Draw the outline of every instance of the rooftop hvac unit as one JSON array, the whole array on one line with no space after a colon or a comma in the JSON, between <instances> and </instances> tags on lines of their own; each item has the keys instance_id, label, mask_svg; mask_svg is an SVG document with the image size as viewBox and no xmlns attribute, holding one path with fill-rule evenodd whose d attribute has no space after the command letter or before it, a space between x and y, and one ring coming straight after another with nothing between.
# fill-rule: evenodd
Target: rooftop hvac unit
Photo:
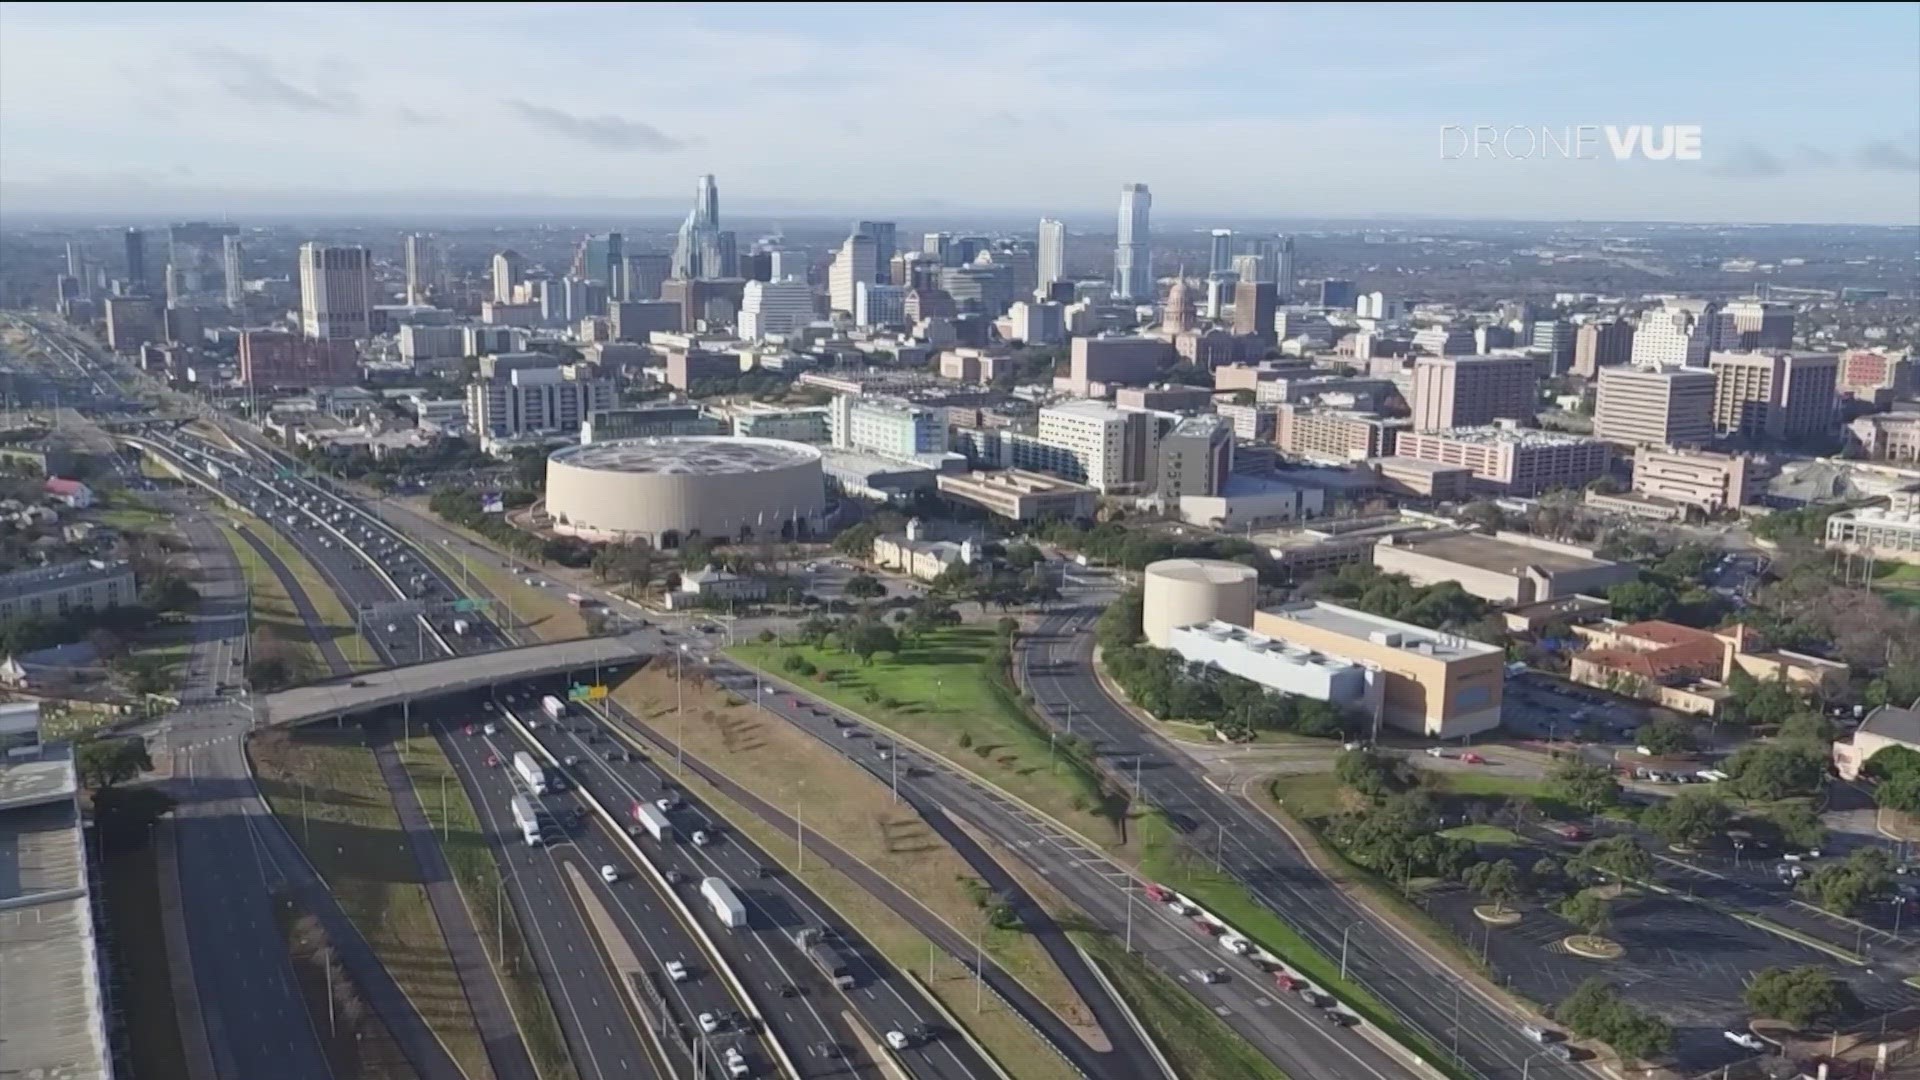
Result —
<instances>
[{"instance_id":1,"label":"rooftop hvac unit","mask_svg":"<svg viewBox=\"0 0 1920 1080\"><path fill-rule=\"evenodd\" d=\"M1369 633L1368 640L1373 644L1391 647L1399 647L1402 643L1402 635L1399 631L1377 630Z\"/></svg>"}]
</instances>

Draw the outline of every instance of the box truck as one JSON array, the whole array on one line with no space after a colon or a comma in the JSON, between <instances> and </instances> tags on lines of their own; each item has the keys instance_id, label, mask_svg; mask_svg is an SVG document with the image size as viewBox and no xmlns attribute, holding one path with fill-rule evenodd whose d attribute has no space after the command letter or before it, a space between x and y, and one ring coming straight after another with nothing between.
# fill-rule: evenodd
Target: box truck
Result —
<instances>
[{"instance_id":1,"label":"box truck","mask_svg":"<svg viewBox=\"0 0 1920 1080\"><path fill-rule=\"evenodd\" d=\"M844 989L855 987L855 979L846 958L828 942L820 928L804 927L792 931L790 936L795 945L804 951L808 956L837 987Z\"/></svg>"},{"instance_id":2,"label":"box truck","mask_svg":"<svg viewBox=\"0 0 1920 1080\"><path fill-rule=\"evenodd\" d=\"M566 715L567 708L565 702L553 695L544 695L541 701L542 709L550 719L558 720Z\"/></svg>"},{"instance_id":3,"label":"box truck","mask_svg":"<svg viewBox=\"0 0 1920 1080\"><path fill-rule=\"evenodd\" d=\"M516 751L513 761L515 770L529 789L537 795L545 795L549 789L542 769L527 751Z\"/></svg>"},{"instance_id":4,"label":"box truck","mask_svg":"<svg viewBox=\"0 0 1920 1080\"><path fill-rule=\"evenodd\" d=\"M515 795L511 801L511 811L516 824L520 829L525 843L530 846L539 846L542 842L542 833L538 816L529 799L524 795Z\"/></svg>"},{"instance_id":5,"label":"box truck","mask_svg":"<svg viewBox=\"0 0 1920 1080\"><path fill-rule=\"evenodd\" d=\"M666 843L672 835L672 827L666 816L655 807L645 802L635 800L632 806L631 815L635 822L657 841Z\"/></svg>"},{"instance_id":6,"label":"box truck","mask_svg":"<svg viewBox=\"0 0 1920 1080\"><path fill-rule=\"evenodd\" d=\"M716 877L707 877L701 882L700 891L714 913L728 929L743 927L746 923L746 913L744 907L730 885L723 879Z\"/></svg>"}]
</instances>

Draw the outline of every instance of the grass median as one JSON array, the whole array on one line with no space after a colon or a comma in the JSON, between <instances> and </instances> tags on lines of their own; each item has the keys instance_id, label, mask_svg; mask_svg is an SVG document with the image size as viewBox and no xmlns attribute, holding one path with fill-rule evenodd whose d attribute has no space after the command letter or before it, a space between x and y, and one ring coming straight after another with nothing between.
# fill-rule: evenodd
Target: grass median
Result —
<instances>
[{"instance_id":1,"label":"grass median","mask_svg":"<svg viewBox=\"0 0 1920 1080\"><path fill-rule=\"evenodd\" d=\"M428 735L400 741L404 765L434 830L496 974L502 984L536 1069L545 1080L562 1080L575 1075L565 1039L512 907L503 900L500 869L481 829L476 811L438 742Z\"/></svg>"},{"instance_id":2,"label":"grass median","mask_svg":"<svg viewBox=\"0 0 1920 1080\"><path fill-rule=\"evenodd\" d=\"M254 657L284 656L293 672L293 682L302 682L327 676L330 670L319 647L310 634L283 582L262 557L233 526L222 521L218 526L234 553L247 587L251 618L249 652Z\"/></svg>"},{"instance_id":3,"label":"grass median","mask_svg":"<svg viewBox=\"0 0 1920 1080\"><path fill-rule=\"evenodd\" d=\"M757 815L689 772L679 782L806 885L898 969L913 972L1009 1075L1019 1080L1086 1080L1037 1031L993 993L977 993L973 974L850 878L814 857L800 871L794 837L765 823Z\"/></svg>"},{"instance_id":4,"label":"grass median","mask_svg":"<svg viewBox=\"0 0 1920 1080\"><path fill-rule=\"evenodd\" d=\"M319 871L342 908L369 943L383 965L470 1080L486 1080L492 1076L490 1063L420 877L420 872L372 752L361 743L358 729L307 728L296 731L272 731L253 736L248 746L260 792Z\"/></svg>"},{"instance_id":5,"label":"grass median","mask_svg":"<svg viewBox=\"0 0 1920 1080\"><path fill-rule=\"evenodd\" d=\"M728 651L743 662L784 676L814 693L916 741L1096 839L1116 845L1126 840L1111 798L1098 777L1074 758L1070 748L1054 744L993 666L997 635L990 626L966 625L932 631L895 654L881 654L867 663L842 650L798 645L759 643L737 645ZM802 678L786 666L800 661L812 666L816 674Z\"/></svg>"},{"instance_id":6,"label":"grass median","mask_svg":"<svg viewBox=\"0 0 1920 1080\"><path fill-rule=\"evenodd\" d=\"M354 615L348 610L336 591L315 564L276 531L269 523L253 519L249 523L250 528L285 565L313 606L331 639L354 670L373 670L383 666L376 655L357 630ZM232 541L245 544L244 538L230 537Z\"/></svg>"},{"instance_id":7,"label":"grass median","mask_svg":"<svg viewBox=\"0 0 1920 1080\"><path fill-rule=\"evenodd\" d=\"M766 802L790 811L801 800L805 827L837 845L910 894L948 924L968 936L980 934L994 959L1069 1025L1089 1034L1098 1032L1090 1012L1040 944L1024 931L994 928L969 885L976 878L972 867L908 805L894 802L886 786L837 752L794 726L755 708L750 702L690 678L684 686L685 724L676 722L674 673L668 665L651 665L619 685L614 699L668 741L683 736L688 751Z\"/></svg>"}]
</instances>

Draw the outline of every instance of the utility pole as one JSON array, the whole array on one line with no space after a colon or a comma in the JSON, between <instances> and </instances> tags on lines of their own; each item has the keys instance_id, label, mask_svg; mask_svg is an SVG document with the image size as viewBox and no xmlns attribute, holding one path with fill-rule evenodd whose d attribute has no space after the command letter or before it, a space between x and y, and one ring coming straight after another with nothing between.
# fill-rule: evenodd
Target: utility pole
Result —
<instances>
[{"instance_id":1,"label":"utility pole","mask_svg":"<svg viewBox=\"0 0 1920 1080\"><path fill-rule=\"evenodd\" d=\"M1341 942L1340 969L1340 977L1343 982L1347 980L1348 966L1348 941L1350 932L1354 928L1354 924L1350 924L1342 931Z\"/></svg>"},{"instance_id":2,"label":"utility pole","mask_svg":"<svg viewBox=\"0 0 1920 1080\"><path fill-rule=\"evenodd\" d=\"M329 1021L330 1038L337 1038L337 1027L335 1007L335 996L333 982L333 958L334 948L329 945L325 962Z\"/></svg>"},{"instance_id":3,"label":"utility pole","mask_svg":"<svg viewBox=\"0 0 1920 1080\"><path fill-rule=\"evenodd\" d=\"M981 936L984 931L976 931L975 942L976 1010L976 1015L983 1011L983 966Z\"/></svg>"},{"instance_id":4,"label":"utility pole","mask_svg":"<svg viewBox=\"0 0 1920 1080\"><path fill-rule=\"evenodd\" d=\"M1123 884L1123 894L1125 902L1125 940L1124 951L1130 954L1133 952L1131 943L1133 920L1133 881L1129 876Z\"/></svg>"},{"instance_id":5,"label":"utility pole","mask_svg":"<svg viewBox=\"0 0 1920 1080\"><path fill-rule=\"evenodd\" d=\"M676 775L684 775L684 756L683 752L684 734L683 670L686 647L683 643L676 653L676 735L675 739Z\"/></svg>"},{"instance_id":6,"label":"utility pole","mask_svg":"<svg viewBox=\"0 0 1920 1080\"><path fill-rule=\"evenodd\" d=\"M796 796L795 829L796 843L796 872L804 873L804 845L802 820L804 795L804 782L797 783Z\"/></svg>"}]
</instances>

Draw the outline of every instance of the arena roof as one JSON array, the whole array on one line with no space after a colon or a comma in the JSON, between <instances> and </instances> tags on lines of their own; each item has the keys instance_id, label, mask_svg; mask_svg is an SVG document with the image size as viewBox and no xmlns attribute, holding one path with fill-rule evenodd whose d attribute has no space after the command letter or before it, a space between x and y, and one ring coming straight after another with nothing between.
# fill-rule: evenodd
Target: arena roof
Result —
<instances>
[{"instance_id":1,"label":"arena roof","mask_svg":"<svg viewBox=\"0 0 1920 1080\"><path fill-rule=\"evenodd\" d=\"M625 473L671 475L712 475L759 472L820 460L820 452L811 446L782 440L745 437L682 436L627 439L562 448L552 454L549 461L585 469Z\"/></svg>"}]
</instances>

